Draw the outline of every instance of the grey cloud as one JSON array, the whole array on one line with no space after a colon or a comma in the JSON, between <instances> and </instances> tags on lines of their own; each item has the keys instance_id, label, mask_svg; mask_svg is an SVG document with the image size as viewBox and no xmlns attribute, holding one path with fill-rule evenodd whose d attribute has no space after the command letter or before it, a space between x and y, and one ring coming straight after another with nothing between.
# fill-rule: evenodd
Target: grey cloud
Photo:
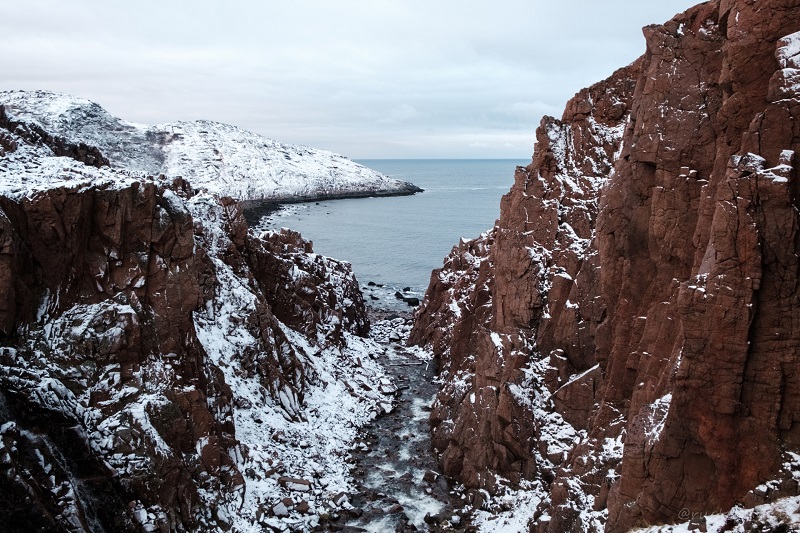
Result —
<instances>
[{"instance_id":1,"label":"grey cloud","mask_svg":"<svg viewBox=\"0 0 800 533\"><path fill-rule=\"evenodd\" d=\"M529 157L541 114L559 115L565 101L581 88L607 76L645 51L640 29L645 24L664 21L693 4L694 0L672 0L656 3L574 0L559 2L504 0L492 3L472 1L315 1L278 2L142 1L134 3L47 0L34 3L13 2L0 7L5 29L0 51L4 58L3 89L51 89L93 99L123 119L147 123L204 118L238 125L279 140L329 149L354 157Z\"/></svg>"}]
</instances>

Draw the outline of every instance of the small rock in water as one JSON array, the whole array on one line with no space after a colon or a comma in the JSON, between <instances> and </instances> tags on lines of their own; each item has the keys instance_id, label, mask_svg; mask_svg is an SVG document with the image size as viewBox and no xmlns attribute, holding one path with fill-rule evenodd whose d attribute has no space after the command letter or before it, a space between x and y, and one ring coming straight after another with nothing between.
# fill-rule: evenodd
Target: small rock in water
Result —
<instances>
[{"instance_id":1,"label":"small rock in water","mask_svg":"<svg viewBox=\"0 0 800 533\"><path fill-rule=\"evenodd\" d=\"M404 509L403 506L398 503L396 503L392 505L386 510L386 514L394 514L398 513L403 512Z\"/></svg>"},{"instance_id":2,"label":"small rock in water","mask_svg":"<svg viewBox=\"0 0 800 533\"><path fill-rule=\"evenodd\" d=\"M379 388L380 392L386 395L391 395L397 392L397 387L389 379L385 378L381 378Z\"/></svg>"},{"instance_id":3,"label":"small rock in water","mask_svg":"<svg viewBox=\"0 0 800 533\"><path fill-rule=\"evenodd\" d=\"M140 509L136 509L134 512L134 516L135 520L141 524L145 523L147 519L147 512L145 509L141 508Z\"/></svg>"},{"instance_id":4,"label":"small rock in water","mask_svg":"<svg viewBox=\"0 0 800 533\"><path fill-rule=\"evenodd\" d=\"M341 492L331 498L330 501L336 506L343 506L344 504L349 502L349 496L346 492Z\"/></svg>"},{"instance_id":5,"label":"small rock in water","mask_svg":"<svg viewBox=\"0 0 800 533\"><path fill-rule=\"evenodd\" d=\"M433 483L437 480L438 476L438 474L437 473L430 470L427 470L424 475L422 480L428 483Z\"/></svg>"}]
</instances>

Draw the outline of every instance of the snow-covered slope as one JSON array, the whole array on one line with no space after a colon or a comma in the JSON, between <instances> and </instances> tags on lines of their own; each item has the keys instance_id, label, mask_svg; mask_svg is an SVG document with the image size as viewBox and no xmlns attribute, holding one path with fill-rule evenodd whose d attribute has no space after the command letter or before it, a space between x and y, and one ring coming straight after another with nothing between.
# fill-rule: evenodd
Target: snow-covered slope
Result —
<instances>
[{"instance_id":1,"label":"snow-covered slope","mask_svg":"<svg viewBox=\"0 0 800 533\"><path fill-rule=\"evenodd\" d=\"M186 181L89 166L68 157L56 157L47 146L29 143L24 137L0 130L0 495L0 528L4 531L219 531L310 530L348 506L348 494L355 490L349 455L361 426L393 408L395 390L377 359L384 349L369 338L364 303L349 264L315 254L299 234L289 231L256 234L247 228L240 206L229 199L191 190Z\"/></svg>"},{"instance_id":2,"label":"snow-covered slope","mask_svg":"<svg viewBox=\"0 0 800 533\"><path fill-rule=\"evenodd\" d=\"M70 186L94 184L98 186L106 185L125 186L146 176L145 173L106 167L94 168L72 158L56 156L49 147L40 143L32 144L27 142L22 138L4 131L0 127L0 195L14 198L24 196L31 196L37 193L62 186Z\"/></svg>"},{"instance_id":3,"label":"snow-covered slope","mask_svg":"<svg viewBox=\"0 0 800 533\"><path fill-rule=\"evenodd\" d=\"M188 179L194 187L244 200L265 199L277 200L412 194L421 190L409 183L393 179L332 152L278 142L233 126L207 121L181 122L149 126L127 122L111 115L95 102L63 94L44 91L0 91L0 101L9 120L37 125L51 135L73 144L83 143L98 148L114 167L152 175L180 176Z\"/></svg>"}]
</instances>

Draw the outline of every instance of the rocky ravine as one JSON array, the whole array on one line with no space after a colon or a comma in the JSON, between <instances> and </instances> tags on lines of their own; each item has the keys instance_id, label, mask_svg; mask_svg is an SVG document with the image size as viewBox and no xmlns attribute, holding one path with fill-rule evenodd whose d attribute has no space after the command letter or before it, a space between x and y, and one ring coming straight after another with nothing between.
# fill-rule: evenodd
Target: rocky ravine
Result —
<instances>
[{"instance_id":1,"label":"rocky ravine","mask_svg":"<svg viewBox=\"0 0 800 533\"><path fill-rule=\"evenodd\" d=\"M181 180L158 179L92 165L104 156L100 151L61 140L62 158L47 144L0 129L0 495L0 518L4 531L262 531L266 528L309 530L346 505L352 486L350 453L360 427L380 413L391 409L395 389L374 357L383 350L366 336L369 326L361 294L349 265L314 254L309 243L289 231L256 235L248 230L239 203L196 191Z\"/></svg>"},{"instance_id":2,"label":"rocky ravine","mask_svg":"<svg viewBox=\"0 0 800 533\"><path fill-rule=\"evenodd\" d=\"M532 165L517 170L514 186L503 199L499 224L476 240L461 242L434 274L411 337L414 343L431 345L441 361L443 385L431 415L434 445L445 473L473 490L485 489L495 495L482 506L501 510L504 522L537 531L625 531L636 525L683 522L690 516L727 510L738 503L750 506L797 494L800 472L800 350L798 153L800 142L800 4L797 0L717 0L698 5L664 24L645 27L646 54L604 81L578 93L567 105L562 119L544 118L538 130Z\"/></svg>"}]
</instances>

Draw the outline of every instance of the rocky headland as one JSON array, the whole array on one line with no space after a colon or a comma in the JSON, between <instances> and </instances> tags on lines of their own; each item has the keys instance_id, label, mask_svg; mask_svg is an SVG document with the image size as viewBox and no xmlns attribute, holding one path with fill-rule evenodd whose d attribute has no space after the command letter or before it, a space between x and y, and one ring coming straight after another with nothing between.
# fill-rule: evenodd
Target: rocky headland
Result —
<instances>
[{"instance_id":1,"label":"rocky headland","mask_svg":"<svg viewBox=\"0 0 800 533\"><path fill-rule=\"evenodd\" d=\"M69 95L46 91L0 91L0 128L14 132L31 141L44 143L58 156L72 156L79 151L88 164L136 172L152 176L183 177L197 189L243 201L245 208L255 208L280 202L297 202L328 199L407 195L422 191L411 183L390 178L333 152L278 142L234 126L206 120L176 122L149 126L129 122L113 116L96 103Z\"/></svg>"},{"instance_id":2,"label":"rocky headland","mask_svg":"<svg viewBox=\"0 0 800 533\"><path fill-rule=\"evenodd\" d=\"M589 531L622 532L641 525L678 523L738 506L750 507L797 495L800 476L800 357L798 148L800 141L800 4L797 0L713 0L690 9L664 24L644 27L647 49L641 58L569 100L562 117L542 119L531 165L517 169L512 190L503 198L498 225L476 239L459 243L433 276L410 338L413 343L431 346L440 362L442 385L430 417L434 448L444 473L468 489L486 531L499 527L540 532ZM746 523L733 512L729 531Z\"/></svg>"}]
</instances>

